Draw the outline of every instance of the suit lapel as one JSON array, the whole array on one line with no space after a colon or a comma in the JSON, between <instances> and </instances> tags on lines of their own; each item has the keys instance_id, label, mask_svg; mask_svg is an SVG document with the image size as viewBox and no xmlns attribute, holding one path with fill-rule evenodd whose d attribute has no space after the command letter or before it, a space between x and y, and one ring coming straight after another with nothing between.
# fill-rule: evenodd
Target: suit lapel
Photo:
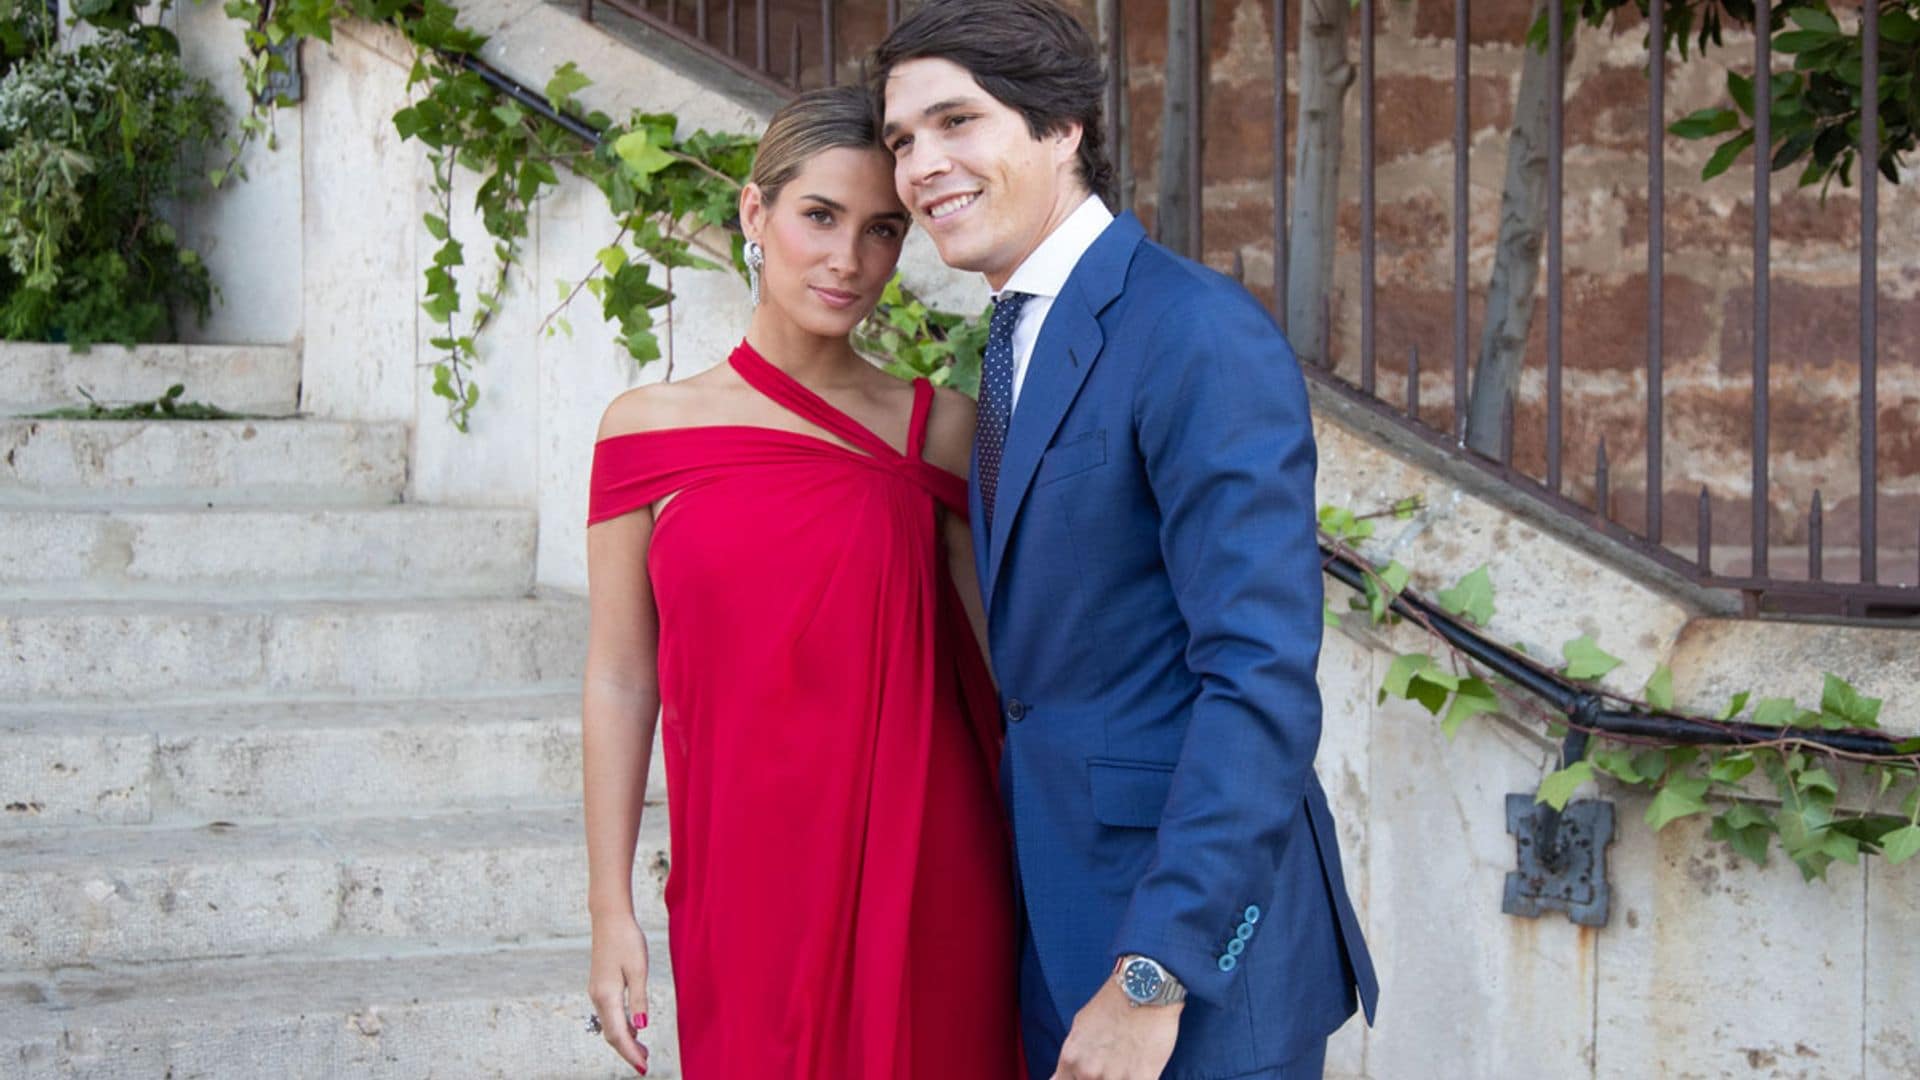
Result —
<instances>
[{"instance_id":1,"label":"suit lapel","mask_svg":"<svg viewBox=\"0 0 1920 1080\"><path fill-rule=\"evenodd\" d=\"M1099 313L1121 293L1131 256L1145 232L1131 212L1117 218L1079 261L1045 318L1013 413L1002 458L993 528L981 581L986 602L991 605L1009 539L1043 455L1070 406L1105 346L1105 336L1098 320ZM976 537L983 516L975 511Z\"/></svg>"}]
</instances>

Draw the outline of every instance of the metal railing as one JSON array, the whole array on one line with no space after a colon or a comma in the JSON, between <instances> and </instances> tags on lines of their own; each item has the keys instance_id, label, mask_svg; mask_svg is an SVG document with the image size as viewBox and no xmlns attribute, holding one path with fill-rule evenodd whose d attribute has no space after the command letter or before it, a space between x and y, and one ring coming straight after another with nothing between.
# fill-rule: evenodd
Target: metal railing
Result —
<instances>
[{"instance_id":1,"label":"metal railing","mask_svg":"<svg viewBox=\"0 0 1920 1080\"><path fill-rule=\"evenodd\" d=\"M1468 94L1474 71L1468 0L1457 0L1452 14L1451 335L1450 365L1424 372L1418 347L1393 374L1404 378L1404 398L1387 399L1377 353L1376 0L1359 0L1355 13L1360 108L1358 357L1346 364L1306 365L1309 376L1323 387L1481 470L1580 526L1599 532L1700 585L1738 593L1748 614L1784 612L1866 617L1920 616L1920 585L1881 581L1877 300L1878 296L1877 102L1867 94L1860 127L1859 226L1858 558L1857 580L1830 580L1825 568L1826 494L1815 489L1804 525L1804 573L1785 574L1775 560L1770 379L1771 176L1765 166L1752 169L1751 462L1749 535L1731 551L1714 549L1713 492L1669 491L1665 317L1667 152L1666 54L1650 50L1645 142L1647 215L1646 306L1644 374L1644 507L1625 523L1611 488L1620 460L1610 460L1604 433L1599 436L1590 486L1568 481L1563 190L1566 147L1562 45L1568 32L1560 4L1549 4L1547 55L1552 63L1545 228L1544 464L1537 475L1514 464L1516 402L1508 390L1495 449L1483 453L1467 446L1472 349L1470 208L1472 133ZM786 92L857 76L859 61L901 16L899 0L580 0L583 18L604 5L665 33L764 85ZM1290 79L1287 0L1261 4L1271 34L1272 160L1270 233L1273 305L1284 327L1289 282L1289 116L1282 106ZM1128 5L1124 0L1081 0L1090 25L1098 14L1109 59L1108 142L1119 160L1123 204L1133 204L1129 70ZM1190 195L1180 202L1188 253L1223 258L1206 246L1205 130L1197 124L1161 154L1178 154ZM1208 41L1199 0L1150 5L1156 18L1185 13L1193 32L1179 87L1200 117L1209 88L1208 57L1224 43ZM1865 45L1864 85L1874 86L1879 8L1868 0L1860 6ZM1755 145L1769 147L1769 80L1754 79ZM1668 520L1666 496L1693 501L1693 551ZM1422 381L1441 383L1450 369L1451 407L1422 405ZM1754 70L1771 70L1770 38L1755 34ZM1648 7L1648 41L1663 41L1663 4ZM1920 537L1915 537L1913 575L1920 583ZM1224 261L1241 268L1238 246Z\"/></svg>"}]
</instances>

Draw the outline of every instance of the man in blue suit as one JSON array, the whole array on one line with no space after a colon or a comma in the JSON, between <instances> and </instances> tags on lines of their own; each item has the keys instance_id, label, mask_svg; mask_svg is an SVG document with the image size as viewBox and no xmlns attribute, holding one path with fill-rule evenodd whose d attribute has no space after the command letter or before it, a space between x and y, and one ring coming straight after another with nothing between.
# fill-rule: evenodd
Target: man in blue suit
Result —
<instances>
[{"instance_id":1,"label":"man in blue suit","mask_svg":"<svg viewBox=\"0 0 1920 1080\"><path fill-rule=\"evenodd\" d=\"M885 143L895 157L897 189L949 265L983 274L997 297L983 369L972 484L972 526L993 662L1008 730L1001 777L1013 827L1023 918L1020 998L1032 1077L1318 1078L1328 1036L1362 1003L1371 1019L1378 986L1345 889L1329 804L1312 768L1322 715L1315 674L1321 629L1322 583L1314 530L1315 452L1303 380L1288 344L1259 303L1235 283L1150 241L1132 214L1111 215L1112 173L1101 144L1103 80L1098 53L1084 26L1050 0L929 0L896 28L875 57Z\"/></svg>"}]
</instances>

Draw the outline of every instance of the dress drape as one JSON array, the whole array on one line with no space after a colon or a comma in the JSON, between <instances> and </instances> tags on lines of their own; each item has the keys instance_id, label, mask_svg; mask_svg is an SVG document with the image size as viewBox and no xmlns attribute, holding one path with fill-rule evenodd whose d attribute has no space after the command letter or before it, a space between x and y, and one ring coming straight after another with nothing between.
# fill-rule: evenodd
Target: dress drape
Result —
<instances>
[{"instance_id":1,"label":"dress drape","mask_svg":"<svg viewBox=\"0 0 1920 1080\"><path fill-rule=\"evenodd\" d=\"M905 455L741 343L728 362L751 386L833 438L745 425L682 428L608 437L595 446L589 524L665 502L655 521L647 561L659 619L658 668L672 850L666 891L682 1065L689 1080L1010 1078L1020 1075L1010 850L995 781L1001 739L995 694L942 554L938 510L966 515L965 481L921 459L933 388L917 382Z\"/></svg>"}]
</instances>

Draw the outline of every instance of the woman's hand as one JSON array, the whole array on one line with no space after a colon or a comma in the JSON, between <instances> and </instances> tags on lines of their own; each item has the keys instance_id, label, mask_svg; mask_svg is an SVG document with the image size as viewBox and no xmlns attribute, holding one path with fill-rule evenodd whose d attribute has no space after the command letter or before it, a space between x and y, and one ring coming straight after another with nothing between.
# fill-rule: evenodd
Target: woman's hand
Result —
<instances>
[{"instance_id":1,"label":"woman's hand","mask_svg":"<svg viewBox=\"0 0 1920 1080\"><path fill-rule=\"evenodd\" d=\"M589 993L601 1025L602 1035L615 1051L642 1076L647 1075L648 1049L638 1042L639 1031L647 1026L647 988L649 957L646 939L636 922L630 918L594 922L589 983Z\"/></svg>"}]
</instances>

